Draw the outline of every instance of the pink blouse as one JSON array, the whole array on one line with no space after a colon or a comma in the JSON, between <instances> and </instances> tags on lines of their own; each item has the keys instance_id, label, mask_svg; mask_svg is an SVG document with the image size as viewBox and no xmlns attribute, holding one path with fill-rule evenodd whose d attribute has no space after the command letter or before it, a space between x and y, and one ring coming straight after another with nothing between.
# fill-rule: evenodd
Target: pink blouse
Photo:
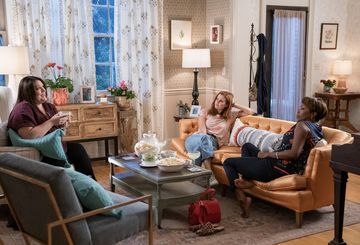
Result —
<instances>
[{"instance_id":1,"label":"pink blouse","mask_svg":"<svg viewBox=\"0 0 360 245\"><path fill-rule=\"evenodd\" d=\"M220 147L224 145L227 145L229 140L230 134L230 126L231 121L230 119L226 120L222 117L219 115L208 115L207 110L208 109L202 109L199 116L205 118L205 122L207 133L207 134L211 134L215 136L217 139L219 146ZM236 111L232 111L231 116L235 117L237 113Z\"/></svg>"}]
</instances>

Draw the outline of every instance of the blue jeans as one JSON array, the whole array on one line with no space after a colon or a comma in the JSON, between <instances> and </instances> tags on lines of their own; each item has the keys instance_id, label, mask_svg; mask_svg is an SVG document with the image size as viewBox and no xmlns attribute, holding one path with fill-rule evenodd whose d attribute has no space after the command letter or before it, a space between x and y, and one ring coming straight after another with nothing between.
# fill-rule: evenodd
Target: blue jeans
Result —
<instances>
[{"instance_id":1,"label":"blue jeans","mask_svg":"<svg viewBox=\"0 0 360 245\"><path fill-rule=\"evenodd\" d=\"M202 161L209 158L213 157L213 152L218 149L218 144L217 139L213 135L203 134L193 134L188 137L185 141L185 147L188 152L198 151L201 153L201 157L195 160L195 164L199 166L201 166Z\"/></svg>"}]
</instances>

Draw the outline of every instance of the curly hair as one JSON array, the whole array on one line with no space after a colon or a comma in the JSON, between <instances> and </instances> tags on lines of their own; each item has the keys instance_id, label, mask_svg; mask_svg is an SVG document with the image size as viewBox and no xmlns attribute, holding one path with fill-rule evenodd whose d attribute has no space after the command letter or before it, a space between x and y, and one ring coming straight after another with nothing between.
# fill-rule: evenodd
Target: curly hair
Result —
<instances>
[{"instance_id":1,"label":"curly hair","mask_svg":"<svg viewBox=\"0 0 360 245\"><path fill-rule=\"evenodd\" d=\"M302 100L302 104L304 104L310 111L310 113L315 113L315 118L314 118L317 122L324 118L327 115L328 111L326 103L321 99L320 98L308 97L304 97Z\"/></svg>"}]
</instances>

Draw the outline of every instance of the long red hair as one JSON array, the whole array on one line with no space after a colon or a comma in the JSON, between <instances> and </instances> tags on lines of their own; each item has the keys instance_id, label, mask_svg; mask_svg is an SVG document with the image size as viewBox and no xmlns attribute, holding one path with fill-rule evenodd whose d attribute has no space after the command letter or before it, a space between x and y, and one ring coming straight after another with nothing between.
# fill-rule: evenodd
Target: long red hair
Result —
<instances>
[{"instance_id":1,"label":"long red hair","mask_svg":"<svg viewBox=\"0 0 360 245\"><path fill-rule=\"evenodd\" d=\"M215 107L215 102L216 100L219 95L223 95L225 97L226 101L226 106L220 114L225 120L229 118L230 116L232 106L233 102L233 94L227 91L220 91L215 97L211 105L211 107L208 111L208 115L209 114L214 116L219 114Z\"/></svg>"}]
</instances>

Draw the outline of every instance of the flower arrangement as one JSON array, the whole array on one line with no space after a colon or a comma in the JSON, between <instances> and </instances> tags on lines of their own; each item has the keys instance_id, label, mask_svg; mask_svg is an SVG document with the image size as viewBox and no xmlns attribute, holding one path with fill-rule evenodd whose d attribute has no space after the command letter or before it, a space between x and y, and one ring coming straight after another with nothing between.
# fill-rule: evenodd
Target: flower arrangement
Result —
<instances>
[{"instance_id":1,"label":"flower arrangement","mask_svg":"<svg viewBox=\"0 0 360 245\"><path fill-rule=\"evenodd\" d=\"M320 82L324 84L324 86L330 87L331 88L335 86L336 82L336 80L331 80L327 79L329 80L321 80Z\"/></svg>"},{"instance_id":2,"label":"flower arrangement","mask_svg":"<svg viewBox=\"0 0 360 245\"><path fill-rule=\"evenodd\" d=\"M109 91L111 95L116 96L126 96L126 99L132 99L136 97L136 95L134 91L129 89L125 83L125 82L123 79L119 85L115 87L111 87L113 86L108 87L108 93Z\"/></svg>"},{"instance_id":3,"label":"flower arrangement","mask_svg":"<svg viewBox=\"0 0 360 245\"><path fill-rule=\"evenodd\" d=\"M53 79L45 79L45 81L46 85L52 89L59 88L67 88L69 93L73 92L74 88L71 79L62 75L63 66L57 66L56 63L49 63L44 67L47 69L49 69L53 77Z\"/></svg>"}]
</instances>

